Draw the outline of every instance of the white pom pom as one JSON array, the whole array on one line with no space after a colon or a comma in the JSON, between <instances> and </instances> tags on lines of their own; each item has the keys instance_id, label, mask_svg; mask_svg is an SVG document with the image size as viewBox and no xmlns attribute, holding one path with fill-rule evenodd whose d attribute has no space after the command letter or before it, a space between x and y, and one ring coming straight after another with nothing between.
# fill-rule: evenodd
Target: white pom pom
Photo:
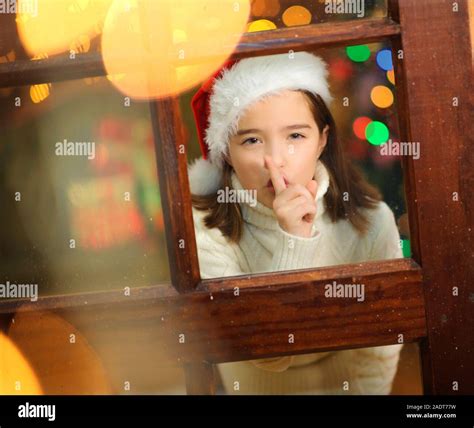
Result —
<instances>
[{"instance_id":1,"label":"white pom pom","mask_svg":"<svg viewBox=\"0 0 474 428\"><path fill-rule=\"evenodd\" d=\"M222 170L211 162L200 157L201 158L196 159L194 163L188 166L188 174L191 193L198 195L207 195L216 192L219 188L222 175Z\"/></svg>"}]
</instances>

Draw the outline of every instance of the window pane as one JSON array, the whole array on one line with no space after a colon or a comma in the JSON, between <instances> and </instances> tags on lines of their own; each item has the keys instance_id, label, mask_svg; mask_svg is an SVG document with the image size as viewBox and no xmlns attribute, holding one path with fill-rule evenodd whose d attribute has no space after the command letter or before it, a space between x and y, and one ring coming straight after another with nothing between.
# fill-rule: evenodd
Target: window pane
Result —
<instances>
[{"instance_id":1,"label":"window pane","mask_svg":"<svg viewBox=\"0 0 474 428\"><path fill-rule=\"evenodd\" d=\"M128 99L116 91L105 77L66 82L4 89L0 91L1 100L0 197L2 207L0 229L2 252L1 263L2 282L38 284L39 296L146 286L170 281L161 203L157 177L151 124L148 104Z\"/></svg>"},{"instance_id":2,"label":"window pane","mask_svg":"<svg viewBox=\"0 0 474 428\"><path fill-rule=\"evenodd\" d=\"M218 364L218 370L221 382L218 393L225 395L246 395L250 394L281 395L412 395L422 395L422 382L418 343L410 343L404 345L399 354L392 345L373 348L365 348L274 358L232 363Z\"/></svg>"},{"instance_id":3,"label":"window pane","mask_svg":"<svg viewBox=\"0 0 474 428\"><path fill-rule=\"evenodd\" d=\"M392 259L410 256L408 217L406 211L401 158L409 156L419 159L419 143L401 142L399 136L391 47L383 42L367 45L321 50L317 54L326 62L329 73L329 85L333 98L327 114L327 103L312 102L302 93L291 91L268 98L269 102L239 92L239 86L229 81L227 89L245 102L250 98L254 104L245 104L241 111L236 107L224 111L225 94L211 102L218 103L223 112L211 114L206 132L213 138L215 150L230 151L230 162L222 162L223 170L214 177L208 161L204 170L196 168L195 159L202 155L199 143L189 145L191 191L195 193L193 199L197 240L201 265L201 273L204 278L319 267L375 260ZM307 212L313 214L312 229L301 227L302 221L290 212L278 215L273 206L276 197L274 188L268 189L265 183L272 178L264 163L264 155L271 154L288 183L308 186L313 176L318 183L315 203L313 194L310 200L317 210ZM191 141L196 141L203 132L198 132L192 115L191 100L196 90L182 96L182 106ZM226 120L240 114L236 131L252 128L252 132L239 136L237 132L229 139L228 147L218 143L228 138L220 130L232 126ZM278 130L281 123L308 122L313 128L286 132ZM252 71L252 78L263 84L266 79L257 68ZM239 83L246 91L253 80L247 78L247 83ZM281 197L287 206L295 196ZM220 244L218 234L224 236L229 245ZM327 137L323 138L323 127L328 127ZM286 62L286 54L281 54L279 59ZM246 80L244 71L239 82ZM213 256L210 241L215 245ZM273 73L269 79L277 79ZM324 121L318 118L327 115Z\"/></svg>"}]
</instances>

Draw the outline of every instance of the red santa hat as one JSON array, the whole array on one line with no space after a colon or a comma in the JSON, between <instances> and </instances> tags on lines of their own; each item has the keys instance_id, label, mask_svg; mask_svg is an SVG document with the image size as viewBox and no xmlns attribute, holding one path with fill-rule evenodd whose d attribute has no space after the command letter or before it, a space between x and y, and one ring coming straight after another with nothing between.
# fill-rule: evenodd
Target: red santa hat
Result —
<instances>
[{"instance_id":1,"label":"red santa hat","mask_svg":"<svg viewBox=\"0 0 474 428\"><path fill-rule=\"evenodd\" d=\"M202 153L202 157L195 160L188 170L191 192L195 194L211 194L218 190L221 180L224 155L228 153L229 138L238 130L238 122L243 113L255 102L284 90L306 90L319 95L329 105L332 100L327 81L328 70L325 62L316 55L305 51L295 52L291 51L287 53L247 58L240 60L229 60L205 82L193 97L191 103Z\"/></svg>"}]
</instances>

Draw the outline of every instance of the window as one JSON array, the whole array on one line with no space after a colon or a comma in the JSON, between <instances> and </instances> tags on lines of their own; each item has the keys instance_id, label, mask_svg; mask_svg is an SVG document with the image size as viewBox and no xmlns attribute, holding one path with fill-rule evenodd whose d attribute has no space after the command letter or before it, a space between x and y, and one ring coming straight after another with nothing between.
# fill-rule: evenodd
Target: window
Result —
<instances>
[{"instance_id":1,"label":"window","mask_svg":"<svg viewBox=\"0 0 474 428\"><path fill-rule=\"evenodd\" d=\"M188 153L180 151L186 137L179 97L173 96L150 102L155 152L169 268L169 284L139 287L126 294L122 285L140 281L117 282L106 279L107 287L80 286L79 293L43 295L35 303L27 299L1 300L0 307L3 331L15 333L13 320L26 320L27 331L40 342L47 341L47 332L36 320L46 312L65 321L60 323L71 341L75 331L85 332L85 341L98 349L102 343L111 366L120 367L138 363L137 355L148 350L162 353L185 367L187 393L215 393L216 381L213 365L228 362L397 344L401 333L404 343L420 343L424 393L472 394L472 362L469 358L471 303L468 279L472 278L472 215L472 186L468 140L472 132L468 95L472 93L472 53L469 47L469 21L468 2L388 0L387 15L378 13L382 2L369 2L375 14L366 19L342 19L337 22L314 23L243 34L232 56L238 58L305 49L339 48L367 43L390 43L392 51L404 54L394 62L399 133L401 141L420 141L421 159L403 158L402 165L410 233L411 257L279 273L265 273L228 278L200 279L186 165ZM0 86L8 99L10 88L106 75L100 53L79 54L73 63L67 54L29 61L17 52L18 42L13 35L4 36L11 22L0 30L9 48L1 53ZM343 312L322 296L324 284L333 281L342 282L348 279L366 284L366 307L351 303L345 304ZM133 392L133 378L118 369L110 387L117 392ZM3 243L3 254L12 248L8 229L12 216L9 210L2 234L9 239ZM152 281L165 271L152 266L144 278ZM2 139L2 156L12 156L4 149L11 147L11 139ZM10 208L15 196L3 180L3 195L10 195ZM156 240L151 251L166 253ZM287 339L297 327L299 333L292 342ZM40 98L49 90L43 85L38 91ZM59 183L51 180L51 195ZM117 273L125 268L116 261ZM36 152L24 151L33 160ZM134 260L148 266L140 256ZM7 282L9 273L2 271Z\"/></svg>"}]
</instances>

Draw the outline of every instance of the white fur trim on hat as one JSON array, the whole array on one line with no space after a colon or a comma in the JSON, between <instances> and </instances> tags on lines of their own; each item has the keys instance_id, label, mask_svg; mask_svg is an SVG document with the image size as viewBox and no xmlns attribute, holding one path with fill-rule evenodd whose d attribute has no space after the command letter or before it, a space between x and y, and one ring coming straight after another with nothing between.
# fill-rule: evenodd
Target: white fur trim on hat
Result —
<instances>
[{"instance_id":1,"label":"white fur trim on hat","mask_svg":"<svg viewBox=\"0 0 474 428\"><path fill-rule=\"evenodd\" d=\"M222 169L209 161L201 158L196 159L194 163L188 166L188 175L191 193L198 195L206 195L214 193L219 189L222 173Z\"/></svg>"},{"instance_id":2,"label":"white fur trim on hat","mask_svg":"<svg viewBox=\"0 0 474 428\"><path fill-rule=\"evenodd\" d=\"M321 96L328 106L333 101L328 87L327 78L328 72L324 60L306 51L294 52L241 59L229 69L225 69L220 78L216 79L213 84L210 100L210 107L209 124L206 130L205 140L209 150L209 160L216 165L221 166L223 161L222 155L227 152L229 137L237 131L239 118L247 108L256 101L286 89L301 90L307 90Z\"/></svg>"}]
</instances>

